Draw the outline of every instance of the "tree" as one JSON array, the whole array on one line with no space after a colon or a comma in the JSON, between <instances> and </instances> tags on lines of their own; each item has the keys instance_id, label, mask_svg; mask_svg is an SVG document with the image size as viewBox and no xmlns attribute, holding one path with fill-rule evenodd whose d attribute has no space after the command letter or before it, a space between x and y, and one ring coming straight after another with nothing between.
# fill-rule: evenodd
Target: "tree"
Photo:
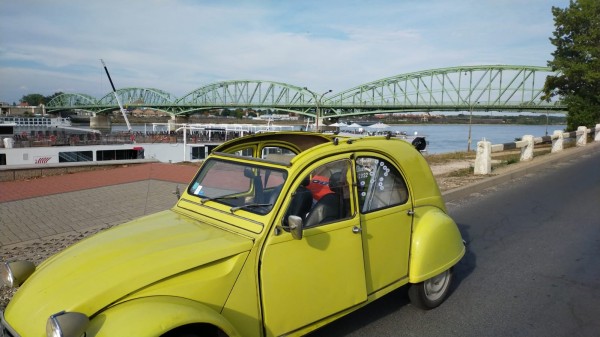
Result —
<instances>
[{"instance_id":1,"label":"tree","mask_svg":"<svg viewBox=\"0 0 600 337\"><path fill-rule=\"evenodd\" d=\"M27 95L26 95L21 98L21 102L25 102L30 106L37 106L41 104L45 104L46 103L45 98L43 95L39 94L29 94Z\"/></svg>"},{"instance_id":2,"label":"tree","mask_svg":"<svg viewBox=\"0 0 600 337\"><path fill-rule=\"evenodd\" d=\"M559 96L568 106L567 126L568 130L573 130L582 125L591 127L600 122L600 0L571 0L569 6L564 9L552 7L555 24L555 30L550 41L557 48L551 55L555 58L547 63L557 75L547 77L544 88L545 98L549 101L552 97Z\"/></svg>"},{"instance_id":3,"label":"tree","mask_svg":"<svg viewBox=\"0 0 600 337\"><path fill-rule=\"evenodd\" d=\"M56 97L63 94L63 92L58 92L54 93L54 94L50 96L46 96L45 99L45 103L48 103L49 102Z\"/></svg>"}]
</instances>

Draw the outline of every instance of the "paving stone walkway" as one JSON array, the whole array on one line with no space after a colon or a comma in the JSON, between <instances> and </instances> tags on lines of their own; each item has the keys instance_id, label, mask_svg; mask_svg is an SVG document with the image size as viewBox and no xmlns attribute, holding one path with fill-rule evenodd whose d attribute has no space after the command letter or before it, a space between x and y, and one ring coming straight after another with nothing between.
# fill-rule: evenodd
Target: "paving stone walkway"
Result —
<instances>
[{"instance_id":1,"label":"paving stone walkway","mask_svg":"<svg viewBox=\"0 0 600 337\"><path fill-rule=\"evenodd\" d=\"M199 167L173 164L152 163L39 178L25 181L0 182L0 248L12 245L52 236L105 228L145 215L170 208L176 203L176 197L172 194L178 184L182 189L192 178Z\"/></svg>"}]
</instances>

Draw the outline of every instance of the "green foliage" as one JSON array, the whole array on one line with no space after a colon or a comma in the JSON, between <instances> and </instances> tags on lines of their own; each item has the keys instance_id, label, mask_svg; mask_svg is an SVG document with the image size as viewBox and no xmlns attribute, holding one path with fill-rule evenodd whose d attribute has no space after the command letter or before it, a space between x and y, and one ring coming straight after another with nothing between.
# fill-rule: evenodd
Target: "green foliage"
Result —
<instances>
[{"instance_id":1,"label":"green foliage","mask_svg":"<svg viewBox=\"0 0 600 337\"><path fill-rule=\"evenodd\" d=\"M32 94L24 95L21 99L20 101L26 103L30 106L38 106L41 104L46 104L56 97L64 93L60 92L57 92L52 95L48 96L44 96L40 94Z\"/></svg>"},{"instance_id":2,"label":"green foliage","mask_svg":"<svg viewBox=\"0 0 600 337\"><path fill-rule=\"evenodd\" d=\"M46 103L45 98L43 95L39 94L30 94L26 95L21 98L21 102L25 102L26 103L30 106L37 106L41 104L45 104Z\"/></svg>"},{"instance_id":3,"label":"green foliage","mask_svg":"<svg viewBox=\"0 0 600 337\"><path fill-rule=\"evenodd\" d=\"M600 122L600 0L571 0L569 6L564 9L552 7L555 24L555 30L550 41L557 48L552 54L554 59L547 63L558 75L548 77L545 83L545 98L549 99L555 96L560 95L569 108L569 113L567 119L567 130L574 130L580 125L591 127Z\"/></svg>"}]
</instances>

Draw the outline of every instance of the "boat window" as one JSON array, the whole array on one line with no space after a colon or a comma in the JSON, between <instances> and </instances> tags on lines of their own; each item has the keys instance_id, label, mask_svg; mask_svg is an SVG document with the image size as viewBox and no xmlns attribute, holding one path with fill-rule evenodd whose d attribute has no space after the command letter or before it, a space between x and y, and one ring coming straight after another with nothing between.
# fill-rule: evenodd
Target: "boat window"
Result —
<instances>
[{"instance_id":1,"label":"boat window","mask_svg":"<svg viewBox=\"0 0 600 337\"><path fill-rule=\"evenodd\" d=\"M96 151L97 161L121 160L139 159L143 159L143 152L136 149L128 149L126 150L100 150Z\"/></svg>"},{"instance_id":2,"label":"boat window","mask_svg":"<svg viewBox=\"0 0 600 337\"><path fill-rule=\"evenodd\" d=\"M203 145L195 146L191 146L191 159L194 160L199 160L207 158L214 148L215 148L219 145L204 144Z\"/></svg>"},{"instance_id":3,"label":"boat window","mask_svg":"<svg viewBox=\"0 0 600 337\"><path fill-rule=\"evenodd\" d=\"M68 151L64 152L59 152L59 161L60 163L67 162L74 162L93 161L93 151Z\"/></svg>"},{"instance_id":4,"label":"boat window","mask_svg":"<svg viewBox=\"0 0 600 337\"><path fill-rule=\"evenodd\" d=\"M188 194L199 197L201 203L216 202L230 206L232 212L243 210L258 214L266 214L271 211L280 194L283 185L287 177L287 171L283 170L217 159L209 159L204 165L188 189Z\"/></svg>"}]
</instances>

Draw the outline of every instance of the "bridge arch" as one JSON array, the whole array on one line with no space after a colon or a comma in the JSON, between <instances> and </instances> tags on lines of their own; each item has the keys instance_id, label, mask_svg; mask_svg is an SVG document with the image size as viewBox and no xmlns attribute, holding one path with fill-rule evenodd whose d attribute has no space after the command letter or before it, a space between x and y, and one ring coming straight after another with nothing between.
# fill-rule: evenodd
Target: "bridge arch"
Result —
<instances>
[{"instance_id":1,"label":"bridge arch","mask_svg":"<svg viewBox=\"0 0 600 337\"><path fill-rule=\"evenodd\" d=\"M188 114L198 111L217 108L237 107L254 108L269 108L274 110L297 113L306 114L310 115L308 106L314 105L315 99L313 95L308 89L286 83L260 80L233 80L213 83L199 88L185 95L174 103L178 108L177 114Z\"/></svg>"},{"instance_id":2,"label":"bridge arch","mask_svg":"<svg viewBox=\"0 0 600 337\"><path fill-rule=\"evenodd\" d=\"M64 110L73 109L78 109L88 111L93 111L89 108L97 104L97 99L87 94L75 93L63 93L55 97L46 104L46 109L50 112L56 112Z\"/></svg>"},{"instance_id":3,"label":"bridge arch","mask_svg":"<svg viewBox=\"0 0 600 337\"><path fill-rule=\"evenodd\" d=\"M394 76L363 84L328 97L323 103L324 108L331 107L330 111L337 115L354 115L393 112L463 111L474 110L500 110L504 111L539 110L564 110L558 102L546 102L541 100L545 78L555 73L548 67L501 65L484 65L480 66L462 66L421 71Z\"/></svg>"},{"instance_id":4,"label":"bridge arch","mask_svg":"<svg viewBox=\"0 0 600 337\"><path fill-rule=\"evenodd\" d=\"M161 90L153 88L140 88L133 87L129 88L124 88L116 90L116 94L118 95L121 102L125 108L138 107L152 107L153 109L168 112L172 111L173 104L177 99L173 95ZM111 92L102 97L97 103L98 108L97 112L101 112L112 111L118 104L114 94Z\"/></svg>"}]
</instances>

